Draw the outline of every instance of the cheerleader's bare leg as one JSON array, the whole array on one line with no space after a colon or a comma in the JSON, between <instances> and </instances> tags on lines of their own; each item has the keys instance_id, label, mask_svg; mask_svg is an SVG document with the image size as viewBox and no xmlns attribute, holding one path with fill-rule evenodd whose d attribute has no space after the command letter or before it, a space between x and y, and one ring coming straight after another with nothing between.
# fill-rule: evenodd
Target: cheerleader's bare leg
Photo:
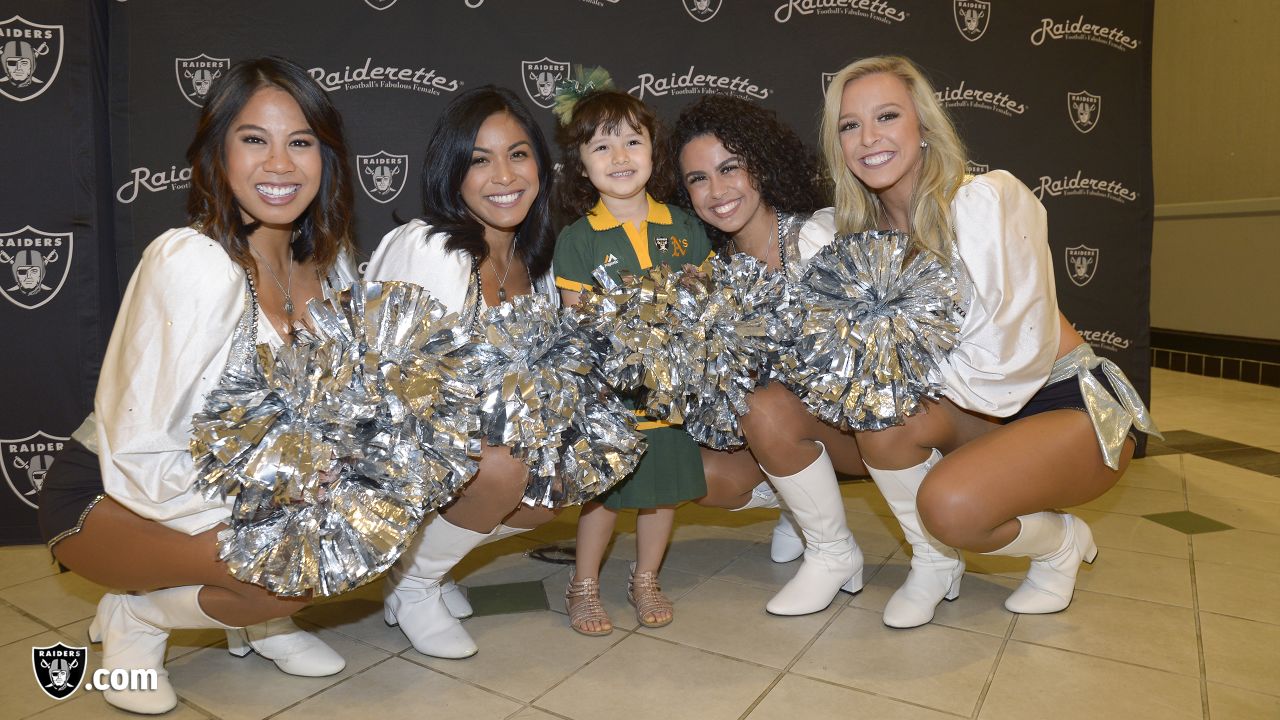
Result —
<instances>
[{"instance_id":1,"label":"cheerleader's bare leg","mask_svg":"<svg viewBox=\"0 0 1280 720\"><path fill-rule=\"evenodd\" d=\"M981 553L1032 557L1032 564L1025 581L1006 602L1006 609L1021 613L1048 613L1063 610L1070 603L1080 562L1092 562L1097 551L1087 524L1075 517L1052 509L1086 503L1112 488L1127 467L1135 447L1131 438L1125 442L1116 471L1105 465L1088 414L1072 409L1059 409L1017 420L958 448L936 465L921 487L917 503L927 531L949 545Z\"/></svg>"}]
</instances>

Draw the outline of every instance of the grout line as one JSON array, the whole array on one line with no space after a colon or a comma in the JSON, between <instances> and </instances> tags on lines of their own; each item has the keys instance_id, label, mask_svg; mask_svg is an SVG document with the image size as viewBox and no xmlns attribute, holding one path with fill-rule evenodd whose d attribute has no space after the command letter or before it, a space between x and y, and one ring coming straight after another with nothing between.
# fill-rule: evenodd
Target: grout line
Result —
<instances>
[{"instance_id":1,"label":"grout line","mask_svg":"<svg viewBox=\"0 0 1280 720\"><path fill-rule=\"evenodd\" d=\"M283 708L264 716L262 720L266 720L280 715L357 677L361 676L370 670L392 659L395 655L390 655L373 663L359 671L355 672L344 678L342 678L311 694Z\"/></svg>"},{"instance_id":2,"label":"grout line","mask_svg":"<svg viewBox=\"0 0 1280 720\"><path fill-rule=\"evenodd\" d=\"M1190 575L1193 617L1195 625L1197 656L1203 720L1210 720L1210 714L1207 683L1207 670L1205 656L1198 590L1198 582L1196 570L1194 548L1194 535L1187 535L1188 561ZM1179 461L1183 487L1185 508L1190 512L1189 491L1186 475L1185 455Z\"/></svg>"},{"instance_id":3,"label":"grout line","mask_svg":"<svg viewBox=\"0 0 1280 720\"><path fill-rule=\"evenodd\" d=\"M973 712L970 717L974 719L978 718L992 685L999 666L1013 633L1020 616L1015 613L1007 628L990 670L975 704Z\"/></svg>"}]
</instances>

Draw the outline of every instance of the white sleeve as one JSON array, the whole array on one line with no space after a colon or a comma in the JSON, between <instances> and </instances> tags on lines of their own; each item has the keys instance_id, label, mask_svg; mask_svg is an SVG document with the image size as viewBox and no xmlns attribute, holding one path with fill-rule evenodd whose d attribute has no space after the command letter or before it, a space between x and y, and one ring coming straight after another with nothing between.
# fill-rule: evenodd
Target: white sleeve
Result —
<instances>
[{"instance_id":1,"label":"white sleeve","mask_svg":"<svg viewBox=\"0 0 1280 720\"><path fill-rule=\"evenodd\" d=\"M414 220L393 230L384 237L371 257L365 272L365 279L371 281L404 281L420 285L445 306L448 312L463 313L471 272L470 258L466 252L448 252L445 248L447 236L441 233L432 233L430 227L420 220Z\"/></svg>"},{"instance_id":2,"label":"white sleeve","mask_svg":"<svg viewBox=\"0 0 1280 720\"><path fill-rule=\"evenodd\" d=\"M168 230L147 248L125 292L103 363L94 403L99 457L105 490L111 497L138 514L192 535L228 520L231 503L220 499L206 500L194 488L195 471L189 449L192 418L225 368L234 331L244 310L245 274L217 242L190 229Z\"/></svg>"},{"instance_id":3,"label":"white sleeve","mask_svg":"<svg viewBox=\"0 0 1280 720\"><path fill-rule=\"evenodd\" d=\"M1002 418L1016 413L1046 381L1057 353L1060 328L1045 209L1027 187L1006 171L995 171L978 177L961 187L952 205L959 257L972 283L972 298L961 326L959 342L941 368L946 387L945 395L962 408Z\"/></svg>"},{"instance_id":4,"label":"white sleeve","mask_svg":"<svg viewBox=\"0 0 1280 720\"><path fill-rule=\"evenodd\" d=\"M834 208L827 207L816 211L802 227L799 234L798 247L801 262L806 265L810 259L825 247L833 242L836 234Z\"/></svg>"}]
</instances>

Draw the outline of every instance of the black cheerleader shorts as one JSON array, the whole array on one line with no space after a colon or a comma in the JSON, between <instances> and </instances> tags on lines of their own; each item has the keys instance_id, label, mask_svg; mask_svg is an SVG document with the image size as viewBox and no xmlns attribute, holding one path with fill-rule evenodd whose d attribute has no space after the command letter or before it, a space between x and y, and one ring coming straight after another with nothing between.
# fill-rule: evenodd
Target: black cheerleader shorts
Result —
<instances>
[{"instance_id":1,"label":"black cheerleader shorts","mask_svg":"<svg viewBox=\"0 0 1280 720\"><path fill-rule=\"evenodd\" d=\"M38 522L44 541L51 550L56 543L80 531L89 512L105 495L98 456L71 438L51 463L39 495Z\"/></svg>"},{"instance_id":2,"label":"black cheerleader shorts","mask_svg":"<svg viewBox=\"0 0 1280 720\"><path fill-rule=\"evenodd\" d=\"M1067 409L1088 412L1080 386L1080 381L1075 375L1043 387L1036 393L1020 411L1005 420L1005 424L1027 417L1054 410ZM1111 382L1099 366L1090 373L1101 382L1103 386L1112 397L1119 400ZM1131 428L1129 436L1136 441L1136 435Z\"/></svg>"}]
</instances>

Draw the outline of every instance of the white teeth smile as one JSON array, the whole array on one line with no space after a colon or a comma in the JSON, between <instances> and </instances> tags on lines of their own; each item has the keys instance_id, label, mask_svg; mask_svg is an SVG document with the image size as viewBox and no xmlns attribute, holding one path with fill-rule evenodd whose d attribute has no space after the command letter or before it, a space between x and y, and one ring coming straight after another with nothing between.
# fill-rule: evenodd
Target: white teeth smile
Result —
<instances>
[{"instance_id":1,"label":"white teeth smile","mask_svg":"<svg viewBox=\"0 0 1280 720\"><path fill-rule=\"evenodd\" d=\"M861 161L865 166L874 167L885 164L894 157L895 153L890 151L886 151L863 157Z\"/></svg>"},{"instance_id":2,"label":"white teeth smile","mask_svg":"<svg viewBox=\"0 0 1280 720\"><path fill-rule=\"evenodd\" d=\"M626 171L621 171L610 173L610 177L621 178L628 177L634 174L634 170L624 170Z\"/></svg>"},{"instance_id":3,"label":"white teeth smile","mask_svg":"<svg viewBox=\"0 0 1280 720\"><path fill-rule=\"evenodd\" d=\"M280 185L258 184L255 187L258 192L264 195L275 198L280 198L292 195L297 193L300 187L299 185Z\"/></svg>"},{"instance_id":4,"label":"white teeth smile","mask_svg":"<svg viewBox=\"0 0 1280 720\"><path fill-rule=\"evenodd\" d=\"M517 192L503 195L492 195L487 198L492 202L502 205L513 203L520 197L521 193Z\"/></svg>"},{"instance_id":5,"label":"white teeth smile","mask_svg":"<svg viewBox=\"0 0 1280 720\"><path fill-rule=\"evenodd\" d=\"M719 216L727 216L733 213L740 205L742 200L738 199L712 207L712 212Z\"/></svg>"}]
</instances>

